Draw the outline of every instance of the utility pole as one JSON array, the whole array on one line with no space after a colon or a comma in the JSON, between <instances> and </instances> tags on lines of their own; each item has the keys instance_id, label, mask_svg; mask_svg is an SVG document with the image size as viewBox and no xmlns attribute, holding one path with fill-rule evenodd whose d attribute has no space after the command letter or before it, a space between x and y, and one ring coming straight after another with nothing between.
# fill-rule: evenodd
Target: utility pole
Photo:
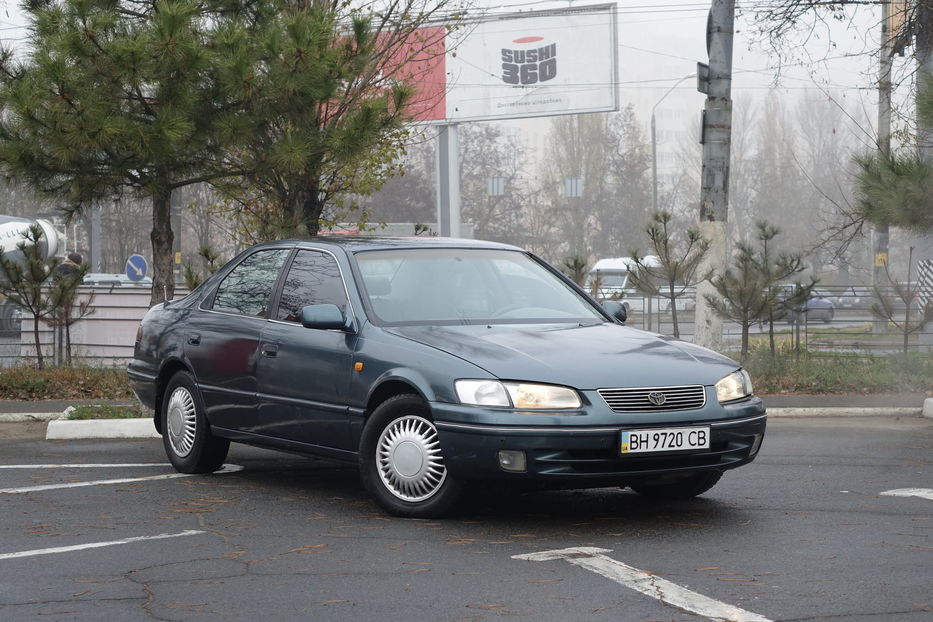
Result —
<instances>
[{"instance_id":1,"label":"utility pole","mask_svg":"<svg viewBox=\"0 0 933 622\"><path fill-rule=\"evenodd\" d=\"M881 157L887 160L890 156L891 122L891 99L892 89L891 76L893 51L892 47L891 16L891 7L889 2L882 2L882 8L880 61L878 91L878 147ZM872 233L872 286L883 287L887 282L887 272L889 244L889 224L879 223L874 225ZM872 325L873 333L879 334L887 331L887 320L875 319Z\"/></svg>"},{"instance_id":2,"label":"utility pole","mask_svg":"<svg viewBox=\"0 0 933 622\"><path fill-rule=\"evenodd\" d=\"M918 81L916 95L918 99L933 86L933 0L917 0L917 22L915 52L918 69ZM918 116L917 141L920 159L933 164L933 127L926 125ZM927 233L918 246L918 264L924 272L918 278L927 282L931 279L930 268L933 264L933 234ZM922 349L933 350L933 333L928 325L919 335L918 344ZM925 292L924 300L929 300L929 294Z\"/></svg>"},{"instance_id":3,"label":"utility pole","mask_svg":"<svg viewBox=\"0 0 933 622\"><path fill-rule=\"evenodd\" d=\"M707 25L707 46L709 58L708 79L700 81L699 89L707 94L703 115L701 142L703 146L699 224L700 232L710 243L710 248L699 270L699 274L706 274L711 270L721 272L725 267L727 258L726 247L732 116L731 83L735 4L735 0L713 0ZM718 351L722 350L722 321L707 304L706 297L715 297L715 290L709 280L698 283L695 323L695 343ZM702 76L707 73L704 68L697 74Z\"/></svg>"}]
</instances>

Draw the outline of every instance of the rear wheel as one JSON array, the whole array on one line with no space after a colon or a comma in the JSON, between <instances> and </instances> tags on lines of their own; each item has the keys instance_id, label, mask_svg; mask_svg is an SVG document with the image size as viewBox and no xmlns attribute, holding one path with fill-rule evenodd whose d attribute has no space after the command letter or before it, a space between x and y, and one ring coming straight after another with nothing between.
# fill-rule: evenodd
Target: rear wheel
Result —
<instances>
[{"instance_id":1,"label":"rear wheel","mask_svg":"<svg viewBox=\"0 0 933 622\"><path fill-rule=\"evenodd\" d=\"M684 476L662 476L655 478L646 478L636 483L630 484L631 488L640 495L650 498L659 499L689 499L697 496L711 489L720 479L722 475L721 471L712 470L689 474Z\"/></svg>"},{"instance_id":2,"label":"rear wheel","mask_svg":"<svg viewBox=\"0 0 933 622\"><path fill-rule=\"evenodd\" d=\"M215 471L221 467L227 455L229 447L229 440L211 435L198 390L192 376L186 372L178 372L171 379L166 387L162 402L161 425L163 444L168 458L177 471L184 473L206 473Z\"/></svg>"},{"instance_id":3,"label":"rear wheel","mask_svg":"<svg viewBox=\"0 0 933 622\"><path fill-rule=\"evenodd\" d=\"M360 446L360 470L363 484L376 501L389 512L398 516L426 518L443 516L453 509L461 497L462 484L450 477L445 466L437 431L431 418L428 405L419 397L405 394L390 398L375 409L364 428Z\"/></svg>"}]
</instances>

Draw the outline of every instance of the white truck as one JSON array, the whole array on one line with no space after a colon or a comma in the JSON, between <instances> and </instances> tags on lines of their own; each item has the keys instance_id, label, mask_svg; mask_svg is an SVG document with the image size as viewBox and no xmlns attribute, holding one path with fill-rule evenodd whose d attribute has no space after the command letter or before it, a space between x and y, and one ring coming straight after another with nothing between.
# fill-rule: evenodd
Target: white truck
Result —
<instances>
[{"instance_id":1,"label":"white truck","mask_svg":"<svg viewBox=\"0 0 933 622\"><path fill-rule=\"evenodd\" d=\"M629 312L644 312L646 307L646 297L634 287L630 279L630 271L635 265L632 257L618 257L599 259L588 272L584 287L587 292L600 301L613 299L622 301ZM675 290L675 294L684 288L683 294L677 297L678 310L692 310L695 306L695 287L682 288L679 284ZM651 312L670 312L670 301L667 297L661 296L650 300ZM661 265L660 259L654 255L646 255L642 260L645 265L653 268Z\"/></svg>"}]
</instances>

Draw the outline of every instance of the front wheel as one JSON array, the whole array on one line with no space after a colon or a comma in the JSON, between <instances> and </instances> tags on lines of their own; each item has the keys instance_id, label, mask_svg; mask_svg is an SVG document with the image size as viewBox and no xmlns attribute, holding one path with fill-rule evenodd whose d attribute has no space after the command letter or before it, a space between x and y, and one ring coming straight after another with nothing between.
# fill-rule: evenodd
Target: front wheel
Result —
<instances>
[{"instance_id":1,"label":"front wheel","mask_svg":"<svg viewBox=\"0 0 933 622\"><path fill-rule=\"evenodd\" d=\"M685 476L648 478L629 485L638 494L649 498L673 500L681 500L693 498L711 489L720 479L722 475L721 471L712 470L693 473Z\"/></svg>"},{"instance_id":2,"label":"front wheel","mask_svg":"<svg viewBox=\"0 0 933 622\"><path fill-rule=\"evenodd\" d=\"M164 449L170 461L177 471L184 473L207 473L215 471L221 467L229 451L229 440L214 436L211 434L196 384L192 376L186 372L177 372L167 384L162 401L161 416L161 426Z\"/></svg>"},{"instance_id":3,"label":"front wheel","mask_svg":"<svg viewBox=\"0 0 933 622\"><path fill-rule=\"evenodd\" d=\"M374 410L363 431L360 447L360 468L362 483L377 502L390 513L405 517L427 518L443 516L453 509L461 496L462 484L450 477L445 465L436 428L431 418L428 405L419 397L412 395L399 395L385 401Z\"/></svg>"}]
</instances>

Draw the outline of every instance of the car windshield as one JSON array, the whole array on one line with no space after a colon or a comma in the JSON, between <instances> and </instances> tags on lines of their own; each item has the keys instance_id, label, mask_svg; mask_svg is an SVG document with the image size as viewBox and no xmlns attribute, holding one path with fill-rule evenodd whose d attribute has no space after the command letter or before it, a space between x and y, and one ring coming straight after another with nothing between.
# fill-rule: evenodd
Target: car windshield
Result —
<instances>
[{"instance_id":1,"label":"car windshield","mask_svg":"<svg viewBox=\"0 0 933 622\"><path fill-rule=\"evenodd\" d=\"M592 323L606 321L593 304L545 267L524 253L516 251L480 249L395 249L380 251L364 251L355 255L365 290L363 294L379 321L390 324L550 323L555 322Z\"/></svg>"}]
</instances>

